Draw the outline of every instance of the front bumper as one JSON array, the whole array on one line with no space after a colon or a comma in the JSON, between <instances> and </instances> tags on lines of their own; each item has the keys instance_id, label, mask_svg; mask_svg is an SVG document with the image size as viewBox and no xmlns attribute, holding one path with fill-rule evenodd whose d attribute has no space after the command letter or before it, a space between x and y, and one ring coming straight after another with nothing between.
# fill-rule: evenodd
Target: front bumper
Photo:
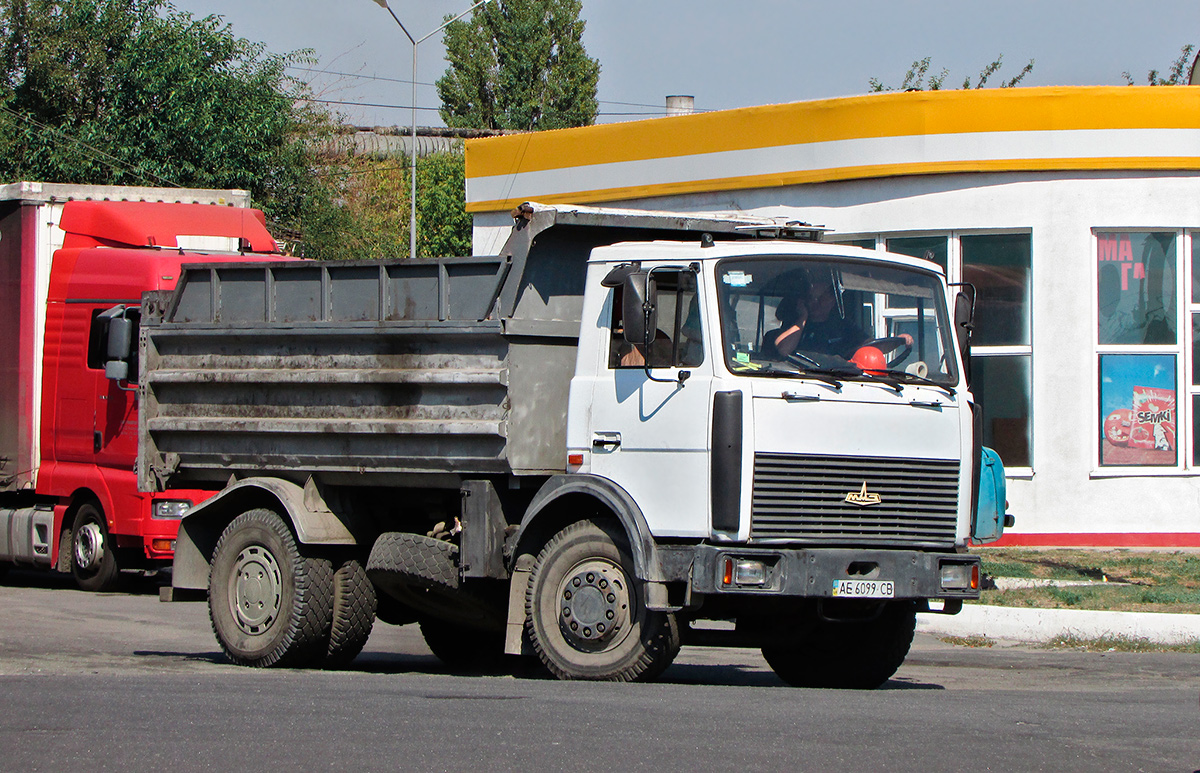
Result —
<instances>
[{"instance_id":1,"label":"front bumper","mask_svg":"<svg viewBox=\"0 0 1200 773\"><path fill-rule=\"evenodd\" d=\"M785 549L700 545L694 548L690 576L691 594L734 594L802 598L835 598L835 581L851 580L890 583L894 599L925 599L970 600L980 597L980 558L974 555L933 553L914 551L835 548ZM741 578L738 571L731 574L728 559L737 567L746 566L754 569Z\"/></svg>"}]
</instances>

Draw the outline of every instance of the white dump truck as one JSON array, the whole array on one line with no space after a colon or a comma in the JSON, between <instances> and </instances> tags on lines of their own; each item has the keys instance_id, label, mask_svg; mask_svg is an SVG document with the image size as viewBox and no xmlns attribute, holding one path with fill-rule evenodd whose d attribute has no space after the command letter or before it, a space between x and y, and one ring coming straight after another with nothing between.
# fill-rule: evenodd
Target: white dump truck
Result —
<instances>
[{"instance_id":1,"label":"white dump truck","mask_svg":"<svg viewBox=\"0 0 1200 773\"><path fill-rule=\"evenodd\" d=\"M953 292L933 262L821 242L820 228L766 219L636 212L528 204L516 209L512 233L500 256L363 262L186 265L175 291L146 294L141 311L140 354L140 486L148 492L173 487L221 489L181 521L171 592L206 591L214 632L228 658L240 664L310 666L344 663L361 651L374 621L418 623L433 653L454 667L494 667L507 654L535 654L553 674L566 679L651 680L688 644L758 647L781 678L794 685L874 688L892 676L908 652L918 611L954 612L980 592L980 563L968 545L997 538L1005 526L1003 469L979 441L979 415L967 379L971 292Z\"/></svg>"}]
</instances>

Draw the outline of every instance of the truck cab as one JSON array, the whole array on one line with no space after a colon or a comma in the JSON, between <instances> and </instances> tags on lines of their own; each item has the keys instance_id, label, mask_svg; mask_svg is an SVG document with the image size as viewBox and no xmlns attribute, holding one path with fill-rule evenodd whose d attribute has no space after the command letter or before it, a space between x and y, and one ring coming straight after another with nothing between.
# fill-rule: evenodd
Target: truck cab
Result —
<instances>
[{"instance_id":1,"label":"truck cab","mask_svg":"<svg viewBox=\"0 0 1200 773\"><path fill-rule=\"evenodd\" d=\"M753 243L620 245L595 249L590 263L581 337L568 423L568 453L581 462L573 469L618 481L644 507L652 533L661 537L755 544L902 545L951 551L965 549L971 525L972 441L971 399L959 367L941 268L927 261L826 244L783 242ZM772 342L790 324L797 300L810 308L798 348L783 354ZM643 318L646 304L655 307L650 326L635 318L636 335L651 337L646 359L628 336L630 312ZM634 285L647 283L649 296Z\"/></svg>"},{"instance_id":2,"label":"truck cab","mask_svg":"<svg viewBox=\"0 0 1200 773\"><path fill-rule=\"evenodd\" d=\"M265 228L261 211L206 204L129 201L70 201L62 205L55 233L61 233L61 247L55 251L20 248L17 255L31 255L14 334L32 349L41 351L41 368L20 367L18 375L21 388L37 395L19 410L38 415L12 417L14 422L33 426L37 442L21 447L17 453L34 458L0 495L0 527L9 538L0 543L0 561L70 571L84 590L109 590L116 586L122 569L154 570L170 564L180 517L213 492L188 487L148 495L138 491L135 464L138 451L137 342L143 292L174 290L185 262L280 260L275 243ZM44 305L35 301L33 287L44 285ZM124 353L113 353L114 342L123 337ZM110 378L115 363L121 368L117 378ZM39 230L54 224L38 223Z\"/></svg>"}]
</instances>

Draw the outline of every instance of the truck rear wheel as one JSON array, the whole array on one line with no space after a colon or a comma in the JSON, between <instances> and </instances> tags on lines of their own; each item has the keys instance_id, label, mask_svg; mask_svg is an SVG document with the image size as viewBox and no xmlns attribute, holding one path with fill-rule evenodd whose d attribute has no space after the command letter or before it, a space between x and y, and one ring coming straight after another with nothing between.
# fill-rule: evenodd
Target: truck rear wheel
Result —
<instances>
[{"instance_id":1,"label":"truck rear wheel","mask_svg":"<svg viewBox=\"0 0 1200 773\"><path fill-rule=\"evenodd\" d=\"M71 571L76 583L81 590L92 592L104 592L116 589L121 579L118 563L108 531L105 518L99 507L91 503L84 503L77 509L72 530Z\"/></svg>"},{"instance_id":2,"label":"truck rear wheel","mask_svg":"<svg viewBox=\"0 0 1200 773\"><path fill-rule=\"evenodd\" d=\"M874 689L886 683L904 661L912 642L915 630L915 607L909 602L893 602L886 605L878 617L868 621L825 622L813 632L811 636L798 643L761 648L765 659L778 676L792 686L803 687L847 689Z\"/></svg>"},{"instance_id":3,"label":"truck rear wheel","mask_svg":"<svg viewBox=\"0 0 1200 773\"><path fill-rule=\"evenodd\" d=\"M662 673L679 653L679 632L673 615L646 610L635 577L625 535L618 527L584 520L566 528L553 537L537 557L530 576L526 599L526 628L541 662L558 678L621 681L650 681Z\"/></svg>"},{"instance_id":4,"label":"truck rear wheel","mask_svg":"<svg viewBox=\"0 0 1200 773\"><path fill-rule=\"evenodd\" d=\"M327 655L333 616L334 572L330 561L303 555L287 525L278 514L266 509L255 509L237 516L223 532L215 548L209 576L209 613L215 635L228 658L234 663L255 667L278 666L302 667L319 664Z\"/></svg>"},{"instance_id":5,"label":"truck rear wheel","mask_svg":"<svg viewBox=\"0 0 1200 773\"><path fill-rule=\"evenodd\" d=\"M325 663L327 668L339 668L353 661L362 650L370 635L375 617L377 602L374 588L360 562L352 558L343 562L333 576L333 608L331 629Z\"/></svg>"}]
</instances>

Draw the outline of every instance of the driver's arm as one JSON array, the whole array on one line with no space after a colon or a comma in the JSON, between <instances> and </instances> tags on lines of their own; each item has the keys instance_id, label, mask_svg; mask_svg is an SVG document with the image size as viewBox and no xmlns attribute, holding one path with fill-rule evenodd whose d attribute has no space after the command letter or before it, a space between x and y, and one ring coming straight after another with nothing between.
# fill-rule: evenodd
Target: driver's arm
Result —
<instances>
[{"instance_id":1,"label":"driver's arm","mask_svg":"<svg viewBox=\"0 0 1200 773\"><path fill-rule=\"evenodd\" d=\"M807 321L808 311L805 304L799 303L797 307L797 315L793 323L780 331L775 337L772 343L780 356L785 357L795 351L799 343Z\"/></svg>"}]
</instances>

